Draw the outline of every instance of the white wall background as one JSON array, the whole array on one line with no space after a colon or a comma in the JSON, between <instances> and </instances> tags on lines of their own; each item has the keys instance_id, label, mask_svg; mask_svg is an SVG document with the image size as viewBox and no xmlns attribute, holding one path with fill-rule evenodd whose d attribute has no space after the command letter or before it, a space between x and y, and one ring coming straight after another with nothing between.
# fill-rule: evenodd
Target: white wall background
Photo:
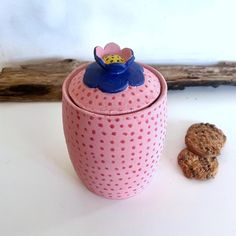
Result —
<instances>
[{"instance_id":1,"label":"white wall background","mask_svg":"<svg viewBox=\"0 0 236 236\"><path fill-rule=\"evenodd\" d=\"M26 60L45 58L66 57L85 59L93 59L92 51L94 46L99 45L103 46L110 41L115 41L123 47L127 46L133 48L137 59L144 62L179 63L207 63L222 60L236 60L236 1L232 0L138 0L39 0L0 0L0 66Z\"/></svg>"}]
</instances>

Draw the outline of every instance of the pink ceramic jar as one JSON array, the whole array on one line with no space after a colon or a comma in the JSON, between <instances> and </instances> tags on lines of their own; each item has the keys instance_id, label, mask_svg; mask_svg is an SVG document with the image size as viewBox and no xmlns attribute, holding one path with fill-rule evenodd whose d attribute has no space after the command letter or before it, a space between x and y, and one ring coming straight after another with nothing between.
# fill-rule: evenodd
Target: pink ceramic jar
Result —
<instances>
[{"instance_id":1,"label":"pink ceramic jar","mask_svg":"<svg viewBox=\"0 0 236 236\"><path fill-rule=\"evenodd\" d=\"M73 71L65 80L63 86L63 95L62 99L64 132L70 157L76 172L87 188L93 192L104 197L112 199L123 199L133 196L144 189L146 185L150 182L157 169L158 160L162 152L166 131L166 112L167 86L164 78L158 71L149 66L135 63L134 60L133 50L126 48L121 50L117 44L109 43L104 48L96 47L94 51L96 62L82 65Z\"/></svg>"}]
</instances>

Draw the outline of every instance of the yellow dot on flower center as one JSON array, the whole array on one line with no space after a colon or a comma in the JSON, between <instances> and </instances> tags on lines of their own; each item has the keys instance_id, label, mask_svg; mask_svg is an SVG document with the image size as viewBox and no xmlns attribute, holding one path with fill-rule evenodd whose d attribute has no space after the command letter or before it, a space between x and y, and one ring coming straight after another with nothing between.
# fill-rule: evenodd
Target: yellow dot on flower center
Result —
<instances>
[{"instance_id":1,"label":"yellow dot on flower center","mask_svg":"<svg viewBox=\"0 0 236 236\"><path fill-rule=\"evenodd\" d=\"M125 60L119 55L115 54L113 55L107 55L103 57L103 59L106 64L119 63L125 63Z\"/></svg>"}]
</instances>

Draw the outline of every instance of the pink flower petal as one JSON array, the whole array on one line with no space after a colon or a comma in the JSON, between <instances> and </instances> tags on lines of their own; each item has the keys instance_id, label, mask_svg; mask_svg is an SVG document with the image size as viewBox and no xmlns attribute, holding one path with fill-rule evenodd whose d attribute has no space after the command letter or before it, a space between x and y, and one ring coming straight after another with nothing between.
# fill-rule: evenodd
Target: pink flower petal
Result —
<instances>
[{"instance_id":1,"label":"pink flower petal","mask_svg":"<svg viewBox=\"0 0 236 236\"><path fill-rule=\"evenodd\" d=\"M131 49L129 48L125 48L121 50L121 57L125 59L125 61L128 61L133 55L133 53Z\"/></svg>"},{"instance_id":2,"label":"pink flower petal","mask_svg":"<svg viewBox=\"0 0 236 236\"><path fill-rule=\"evenodd\" d=\"M102 55L106 55L115 54L121 55L121 50L119 46L119 45L116 44L111 42L112 43L108 43L104 48L104 54Z\"/></svg>"},{"instance_id":3,"label":"pink flower petal","mask_svg":"<svg viewBox=\"0 0 236 236\"><path fill-rule=\"evenodd\" d=\"M103 48L99 46L98 45L95 49L95 52L97 56L101 58L105 55L104 52Z\"/></svg>"}]
</instances>

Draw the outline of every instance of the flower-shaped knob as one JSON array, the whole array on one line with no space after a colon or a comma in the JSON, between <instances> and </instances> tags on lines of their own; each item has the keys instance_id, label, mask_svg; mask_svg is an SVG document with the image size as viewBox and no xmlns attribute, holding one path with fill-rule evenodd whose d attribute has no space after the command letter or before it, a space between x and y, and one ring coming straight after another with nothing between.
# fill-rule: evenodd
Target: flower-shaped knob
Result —
<instances>
[{"instance_id":1,"label":"flower-shaped knob","mask_svg":"<svg viewBox=\"0 0 236 236\"><path fill-rule=\"evenodd\" d=\"M138 64L134 62L134 56L133 51L129 48L120 49L119 45L113 43L109 43L103 48L99 46L95 47L94 52L94 56L96 61L88 66L84 75L83 81L85 85L91 88L99 88L103 92L110 93L114 93L119 92L125 90L129 86L141 86L144 82L143 68Z\"/></svg>"}]
</instances>

